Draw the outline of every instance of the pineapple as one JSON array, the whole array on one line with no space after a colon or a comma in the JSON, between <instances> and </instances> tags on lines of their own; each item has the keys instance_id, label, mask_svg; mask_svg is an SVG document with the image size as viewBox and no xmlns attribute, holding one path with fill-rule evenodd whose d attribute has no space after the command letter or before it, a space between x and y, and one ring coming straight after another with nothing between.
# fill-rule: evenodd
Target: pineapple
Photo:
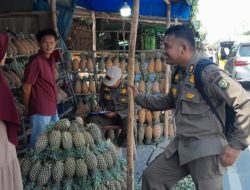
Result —
<instances>
[{"instance_id":1,"label":"pineapple","mask_svg":"<svg viewBox=\"0 0 250 190\"><path fill-rule=\"evenodd\" d=\"M109 144L108 149L113 161L113 164L116 164L119 158L118 159L118 154L117 150L112 142L110 142L109 141L108 146Z\"/></svg>"},{"instance_id":2,"label":"pineapple","mask_svg":"<svg viewBox=\"0 0 250 190\"><path fill-rule=\"evenodd\" d=\"M21 168L21 172L23 177L27 176L32 166L33 162L30 158L27 157L26 156L22 162Z\"/></svg>"},{"instance_id":3,"label":"pineapple","mask_svg":"<svg viewBox=\"0 0 250 190\"><path fill-rule=\"evenodd\" d=\"M95 146L93 137L92 137L90 133L86 131L83 132L83 133L85 140L86 146L90 146L88 147L93 148Z\"/></svg>"},{"instance_id":4,"label":"pineapple","mask_svg":"<svg viewBox=\"0 0 250 190\"><path fill-rule=\"evenodd\" d=\"M83 77L82 79L81 88L81 93L86 94L90 93L89 92L89 85L87 77Z\"/></svg>"},{"instance_id":5,"label":"pineapple","mask_svg":"<svg viewBox=\"0 0 250 190\"><path fill-rule=\"evenodd\" d=\"M81 125L75 120L73 120L72 122L71 120L71 125L69 129L70 133L72 133L72 134L76 132L79 132L80 130L79 126Z\"/></svg>"},{"instance_id":6,"label":"pineapple","mask_svg":"<svg viewBox=\"0 0 250 190\"><path fill-rule=\"evenodd\" d=\"M45 150L48 145L49 141L48 136L46 133L42 133L37 139L36 143L35 144L35 150L38 154L39 153Z\"/></svg>"},{"instance_id":7,"label":"pineapple","mask_svg":"<svg viewBox=\"0 0 250 190\"><path fill-rule=\"evenodd\" d=\"M88 170L95 171L97 167L97 160L95 154L87 148L86 152L85 153L85 162L87 166Z\"/></svg>"},{"instance_id":8,"label":"pineapple","mask_svg":"<svg viewBox=\"0 0 250 190\"><path fill-rule=\"evenodd\" d=\"M93 72L94 68L93 63L93 61L91 57L88 57L87 64L86 65L88 73L89 72Z\"/></svg>"},{"instance_id":9,"label":"pineapple","mask_svg":"<svg viewBox=\"0 0 250 190\"><path fill-rule=\"evenodd\" d=\"M154 68L155 72L162 72L162 64L161 57L161 53L158 52L156 55L155 63Z\"/></svg>"},{"instance_id":10,"label":"pineapple","mask_svg":"<svg viewBox=\"0 0 250 190\"><path fill-rule=\"evenodd\" d=\"M101 56L100 61L99 59L98 70L101 72L99 73L104 73L105 65L105 61L103 56Z\"/></svg>"},{"instance_id":11,"label":"pineapple","mask_svg":"<svg viewBox=\"0 0 250 190\"><path fill-rule=\"evenodd\" d=\"M139 84L138 89L140 93L144 93L145 91L145 81L141 79L139 82Z\"/></svg>"},{"instance_id":12,"label":"pineapple","mask_svg":"<svg viewBox=\"0 0 250 190\"><path fill-rule=\"evenodd\" d=\"M80 159L76 160L76 170L75 172L77 177L82 177L87 176L88 173L87 166L83 159Z\"/></svg>"},{"instance_id":13,"label":"pineapple","mask_svg":"<svg viewBox=\"0 0 250 190\"><path fill-rule=\"evenodd\" d=\"M151 92L153 85L153 84L149 79L146 84L146 92L149 93Z\"/></svg>"},{"instance_id":14,"label":"pineapple","mask_svg":"<svg viewBox=\"0 0 250 190\"><path fill-rule=\"evenodd\" d=\"M85 72L86 68L87 60L85 55L83 54L85 53L81 53L80 57L81 57L79 65L79 67L82 72Z\"/></svg>"},{"instance_id":15,"label":"pineapple","mask_svg":"<svg viewBox=\"0 0 250 190\"><path fill-rule=\"evenodd\" d=\"M127 185L125 180L121 180L120 185L121 185L121 189L123 190L127 190Z\"/></svg>"},{"instance_id":16,"label":"pineapple","mask_svg":"<svg viewBox=\"0 0 250 190\"><path fill-rule=\"evenodd\" d=\"M75 119L75 121L79 123L80 125L84 125L84 122L82 118L78 116L76 116Z\"/></svg>"},{"instance_id":17,"label":"pineapple","mask_svg":"<svg viewBox=\"0 0 250 190\"><path fill-rule=\"evenodd\" d=\"M55 129L59 129L63 131L65 131L69 129L70 125L70 121L68 119L64 118L65 119L62 119L56 122L55 125Z\"/></svg>"},{"instance_id":18,"label":"pineapple","mask_svg":"<svg viewBox=\"0 0 250 190\"><path fill-rule=\"evenodd\" d=\"M161 138L162 130L162 126L158 123L159 124L155 124L153 127L153 137L155 141L155 142L159 142L160 136Z\"/></svg>"},{"instance_id":19,"label":"pineapple","mask_svg":"<svg viewBox=\"0 0 250 190\"><path fill-rule=\"evenodd\" d=\"M56 161L56 162L53 168L52 173L53 180L57 183L61 183L59 182L62 181L64 174L64 165L62 161Z\"/></svg>"},{"instance_id":20,"label":"pineapple","mask_svg":"<svg viewBox=\"0 0 250 190\"><path fill-rule=\"evenodd\" d=\"M74 157L68 157L65 162L64 165L64 172L65 176L70 177L70 178L74 176L76 169L76 162Z\"/></svg>"},{"instance_id":21,"label":"pineapple","mask_svg":"<svg viewBox=\"0 0 250 190\"><path fill-rule=\"evenodd\" d=\"M145 121L145 116L146 112L145 114L145 109L142 109L138 111L138 118L140 126L144 126L143 125Z\"/></svg>"},{"instance_id":22,"label":"pineapple","mask_svg":"<svg viewBox=\"0 0 250 190\"><path fill-rule=\"evenodd\" d=\"M112 67L113 65L112 61L110 57L108 57L105 63L105 70L106 70Z\"/></svg>"},{"instance_id":23,"label":"pineapple","mask_svg":"<svg viewBox=\"0 0 250 190\"><path fill-rule=\"evenodd\" d=\"M72 136L70 132L63 132L62 135L62 145L64 149L68 150L72 149L73 145Z\"/></svg>"},{"instance_id":24,"label":"pineapple","mask_svg":"<svg viewBox=\"0 0 250 190\"><path fill-rule=\"evenodd\" d=\"M94 78L94 76L90 76L89 79L89 87L88 91L91 93L94 93L95 95L96 91L96 86Z\"/></svg>"},{"instance_id":25,"label":"pineapple","mask_svg":"<svg viewBox=\"0 0 250 190\"><path fill-rule=\"evenodd\" d=\"M75 81L74 86L74 91L76 94L80 94L82 89L81 82L79 78Z\"/></svg>"},{"instance_id":26,"label":"pineapple","mask_svg":"<svg viewBox=\"0 0 250 190\"><path fill-rule=\"evenodd\" d=\"M145 113L145 117L146 121L148 124L152 124L153 118L152 119L152 114L150 110L146 110Z\"/></svg>"},{"instance_id":27,"label":"pineapple","mask_svg":"<svg viewBox=\"0 0 250 190\"><path fill-rule=\"evenodd\" d=\"M51 166L50 164L46 164L40 169L37 181L37 183L39 186L43 186L43 185L47 184L48 181L51 175Z\"/></svg>"},{"instance_id":28,"label":"pineapple","mask_svg":"<svg viewBox=\"0 0 250 190\"><path fill-rule=\"evenodd\" d=\"M116 190L122 190L122 188L119 181L114 181L115 187Z\"/></svg>"},{"instance_id":29,"label":"pineapple","mask_svg":"<svg viewBox=\"0 0 250 190\"><path fill-rule=\"evenodd\" d=\"M159 83L160 92L163 93L165 92L165 79L160 79L160 85Z\"/></svg>"},{"instance_id":30,"label":"pineapple","mask_svg":"<svg viewBox=\"0 0 250 190\"><path fill-rule=\"evenodd\" d=\"M102 135L100 130L97 124L93 123L91 123L87 125L87 130L92 136L95 142L97 142L97 143L101 141L102 139Z\"/></svg>"},{"instance_id":31,"label":"pineapple","mask_svg":"<svg viewBox=\"0 0 250 190\"><path fill-rule=\"evenodd\" d=\"M138 138L137 136L138 140L138 143L141 144L142 144L144 137L145 133L145 129L144 125L139 125L137 132L138 130Z\"/></svg>"},{"instance_id":32,"label":"pineapple","mask_svg":"<svg viewBox=\"0 0 250 190\"><path fill-rule=\"evenodd\" d=\"M102 154L98 154L96 155L97 163L97 169L101 170L99 171L103 171L107 170L107 165L105 160Z\"/></svg>"},{"instance_id":33,"label":"pineapple","mask_svg":"<svg viewBox=\"0 0 250 190\"><path fill-rule=\"evenodd\" d=\"M117 56L116 55L113 59L113 65L119 67L120 67L119 57Z\"/></svg>"},{"instance_id":34,"label":"pineapple","mask_svg":"<svg viewBox=\"0 0 250 190\"><path fill-rule=\"evenodd\" d=\"M111 168L113 165L113 160L111 154L108 152L103 152L102 154L104 158L107 165L107 168Z\"/></svg>"},{"instance_id":35,"label":"pineapple","mask_svg":"<svg viewBox=\"0 0 250 190\"><path fill-rule=\"evenodd\" d=\"M84 136L80 131L78 132L74 132L73 135L73 141L75 148L84 148L85 146L85 141Z\"/></svg>"},{"instance_id":36,"label":"pineapple","mask_svg":"<svg viewBox=\"0 0 250 190\"><path fill-rule=\"evenodd\" d=\"M150 144L152 141L152 134L153 136L152 131L152 125L150 124L148 124L145 129L145 142L146 144Z\"/></svg>"},{"instance_id":37,"label":"pineapple","mask_svg":"<svg viewBox=\"0 0 250 190\"><path fill-rule=\"evenodd\" d=\"M59 149L61 142L61 132L58 130L53 130L49 135L49 142L51 149Z\"/></svg>"},{"instance_id":38,"label":"pineapple","mask_svg":"<svg viewBox=\"0 0 250 190\"><path fill-rule=\"evenodd\" d=\"M72 61L72 70L74 71L78 71L80 66L80 59L78 58L74 58Z\"/></svg>"},{"instance_id":39,"label":"pineapple","mask_svg":"<svg viewBox=\"0 0 250 190\"><path fill-rule=\"evenodd\" d=\"M111 181L108 181L107 186L107 190L116 190L116 188L115 184L113 180L109 180Z\"/></svg>"},{"instance_id":40,"label":"pineapple","mask_svg":"<svg viewBox=\"0 0 250 190\"><path fill-rule=\"evenodd\" d=\"M140 63L138 59L139 58L135 58L134 72L134 74L136 74L140 72Z\"/></svg>"},{"instance_id":41,"label":"pineapple","mask_svg":"<svg viewBox=\"0 0 250 190\"><path fill-rule=\"evenodd\" d=\"M152 87L152 92L155 93L155 94L160 92L159 82L156 80L155 80Z\"/></svg>"},{"instance_id":42,"label":"pineapple","mask_svg":"<svg viewBox=\"0 0 250 190\"><path fill-rule=\"evenodd\" d=\"M158 124L160 121L160 111L153 111L153 116L154 124Z\"/></svg>"},{"instance_id":43,"label":"pineapple","mask_svg":"<svg viewBox=\"0 0 250 190\"><path fill-rule=\"evenodd\" d=\"M40 168L41 170L42 164L41 166L41 161L36 161L32 166L29 173L29 180L33 182L34 182L37 180L39 173Z\"/></svg>"},{"instance_id":44,"label":"pineapple","mask_svg":"<svg viewBox=\"0 0 250 190\"><path fill-rule=\"evenodd\" d=\"M147 70L148 70L149 73L153 73L154 71L155 63L153 58L150 58Z\"/></svg>"}]
</instances>

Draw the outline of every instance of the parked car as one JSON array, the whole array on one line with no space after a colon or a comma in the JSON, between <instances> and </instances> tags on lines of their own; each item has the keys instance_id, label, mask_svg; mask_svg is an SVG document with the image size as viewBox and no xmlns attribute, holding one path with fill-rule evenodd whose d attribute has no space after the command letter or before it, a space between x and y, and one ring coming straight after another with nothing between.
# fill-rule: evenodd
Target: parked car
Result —
<instances>
[{"instance_id":1,"label":"parked car","mask_svg":"<svg viewBox=\"0 0 250 190\"><path fill-rule=\"evenodd\" d=\"M240 82L250 82L250 42L245 42L247 43L240 43L236 45L236 44L233 46L228 56L226 57L228 58L226 64L224 68L225 72L230 76L236 80Z\"/></svg>"}]
</instances>

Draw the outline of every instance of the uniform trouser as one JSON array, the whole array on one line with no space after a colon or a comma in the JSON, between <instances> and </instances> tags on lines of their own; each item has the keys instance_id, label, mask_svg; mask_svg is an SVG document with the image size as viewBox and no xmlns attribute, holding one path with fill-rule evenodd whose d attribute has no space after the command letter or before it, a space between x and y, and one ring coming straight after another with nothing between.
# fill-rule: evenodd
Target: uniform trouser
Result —
<instances>
[{"instance_id":1,"label":"uniform trouser","mask_svg":"<svg viewBox=\"0 0 250 190\"><path fill-rule=\"evenodd\" d=\"M144 170L142 178L142 190L168 190L174 185L181 179L190 174L195 184L197 190L223 190L223 175L225 168L219 163L219 159L217 155L214 155L200 158L192 161L182 166L179 164L179 160L178 153L173 154L169 159L166 159L165 152L163 152Z\"/></svg>"},{"instance_id":2,"label":"uniform trouser","mask_svg":"<svg viewBox=\"0 0 250 190\"><path fill-rule=\"evenodd\" d=\"M87 119L89 123L96 123L101 129L101 126L108 125L116 125L121 126L121 131L117 139L117 144L119 147L123 145L125 143L127 136L127 128L128 122L127 117L123 118L123 119L119 116L117 116L113 118L106 118L105 116L101 115L97 115L95 116L91 116ZM104 137L104 134L103 135Z\"/></svg>"}]
</instances>

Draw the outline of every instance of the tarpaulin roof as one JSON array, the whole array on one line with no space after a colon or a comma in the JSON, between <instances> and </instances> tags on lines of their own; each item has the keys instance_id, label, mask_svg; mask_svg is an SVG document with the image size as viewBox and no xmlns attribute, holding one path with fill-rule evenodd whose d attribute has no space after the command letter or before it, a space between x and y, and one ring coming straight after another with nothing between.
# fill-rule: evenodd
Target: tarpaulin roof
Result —
<instances>
[{"instance_id":1,"label":"tarpaulin roof","mask_svg":"<svg viewBox=\"0 0 250 190\"><path fill-rule=\"evenodd\" d=\"M76 4L81 7L87 8L87 9L99 12L107 12L118 13L124 2L124 0L76 0ZM145 16L153 16L166 17L167 5L164 1L165 0L140 0L140 7L139 11L140 15ZM171 2L171 18L177 18L183 20L189 20L191 15L192 7L188 0L178 0L180 1L175 1ZM133 2L133 0L127 0L127 2L132 8Z\"/></svg>"}]
</instances>

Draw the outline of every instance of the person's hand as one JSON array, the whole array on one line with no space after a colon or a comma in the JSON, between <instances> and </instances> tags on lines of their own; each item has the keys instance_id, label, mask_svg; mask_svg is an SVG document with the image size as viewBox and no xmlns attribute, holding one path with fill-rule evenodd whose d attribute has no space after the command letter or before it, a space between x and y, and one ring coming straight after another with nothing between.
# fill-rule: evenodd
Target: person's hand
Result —
<instances>
[{"instance_id":1,"label":"person's hand","mask_svg":"<svg viewBox=\"0 0 250 190\"><path fill-rule=\"evenodd\" d=\"M225 167L227 167L233 165L236 160L239 156L240 154L240 150L234 148L229 145L227 145L226 147L225 145L222 155L220 157L221 164Z\"/></svg>"},{"instance_id":2,"label":"person's hand","mask_svg":"<svg viewBox=\"0 0 250 190\"><path fill-rule=\"evenodd\" d=\"M110 111L110 112L105 113L105 117L109 118L113 118L118 115L116 114L118 113L114 112Z\"/></svg>"},{"instance_id":3,"label":"person's hand","mask_svg":"<svg viewBox=\"0 0 250 190\"><path fill-rule=\"evenodd\" d=\"M135 85L133 86L132 86L134 98L136 98L136 97L139 93L138 89Z\"/></svg>"}]
</instances>

